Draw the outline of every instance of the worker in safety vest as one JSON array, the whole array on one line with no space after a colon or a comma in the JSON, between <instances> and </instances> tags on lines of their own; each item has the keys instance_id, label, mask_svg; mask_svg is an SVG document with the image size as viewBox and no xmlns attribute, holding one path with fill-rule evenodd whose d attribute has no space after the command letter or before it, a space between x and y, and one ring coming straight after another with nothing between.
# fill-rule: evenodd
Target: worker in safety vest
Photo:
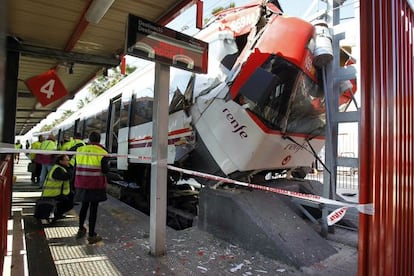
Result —
<instances>
[{"instance_id":1,"label":"worker in safety vest","mask_svg":"<svg viewBox=\"0 0 414 276\"><path fill-rule=\"evenodd\" d=\"M82 135L81 137L80 133L75 133L73 138L72 140L72 144L70 148L69 147L69 151L76 151L78 147L85 145L85 143L82 139Z\"/></svg>"},{"instance_id":2,"label":"worker in safety vest","mask_svg":"<svg viewBox=\"0 0 414 276\"><path fill-rule=\"evenodd\" d=\"M32 143L30 148L35 150L40 149L40 146L43 141L44 141L44 137L41 135L39 135L38 139L39 140ZM29 157L32 162L35 158L36 154L34 153L31 153L30 152Z\"/></svg>"},{"instance_id":3,"label":"worker in safety vest","mask_svg":"<svg viewBox=\"0 0 414 276\"><path fill-rule=\"evenodd\" d=\"M81 135L79 133L75 133L73 138L71 137L69 137L69 135L65 133L64 138L64 142L60 149L62 151L76 151L78 147L86 145L85 144L85 142L81 139ZM71 159L70 164L73 166L75 166L75 160L74 156L70 155L69 156Z\"/></svg>"},{"instance_id":4,"label":"worker in safety vest","mask_svg":"<svg viewBox=\"0 0 414 276\"><path fill-rule=\"evenodd\" d=\"M35 161L38 163L42 164L42 169L41 169L39 185L42 187L48 173L51 169L54 163L54 156L51 154L36 154ZM57 144L55 140L55 136L51 133L46 140L42 142L39 149L42 150L57 150Z\"/></svg>"},{"instance_id":5,"label":"worker in safety vest","mask_svg":"<svg viewBox=\"0 0 414 276\"><path fill-rule=\"evenodd\" d=\"M63 135L64 142L60 148L60 151L76 151L78 147L83 146L85 145L85 141L81 140L81 136L79 133L75 133L73 138L68 135L70 134L66 133ZM73 168L75 165L75 159L74 155L69 154L70 162L70 164ZM74 190L74 174L73 177L70 179L71 189Z\"/></svg>"},{"instance_id":6,"label":"worker in safety vest","mask_svg":"<svg viewBox=\"0 0 414 276\"><path fill-rule=\"evenodd\" d=\"M42 166L41 164L36 162L35 160L36 154L34 153L30 153L29 156L31 161L34 165L34 167L32 170L31 181L34 183L39 184L40 179L40 175ZM31 149L36 150L40 149L41 144L44 140L44 137L41 135L38 136L38 141L33 142L31 145Z\"/></svg>"},{"instance_id":7,"label":"worker in safety vest","mask_svg":"<svg viewBox=\"0 0 414 276\"><path fill-rule=\"evenodd\" d=\"M58 155L56 162L52 167L46 178L44 183L44 187L42 193L42 197L51 198L55 199L57 202L55 211L53 221L63 217L64 213L72 209L73 207L73 191L71 191L69 180L71 179L71 175L73 172L73 168L69 165L70 158L66 155Z\"/></svg>"},{"instance_id":8,"label":"worker in safety vest","mask_svg":"<svg viewBox=\"0 0 414 276\"><path fill-rule=\"evenodd\" d=\"M70 134L66 133L65 133L63 137L63 143L60 147L59 150L64 151L76 151L77 147L85 145L85 142L81 139L81 135L79 133L75 133L73 138L68 135Z\"/></svg>"},{"instance_id":9,"label":"worker in safety vest","mask_svg":"<svg viewBox=\"0 0 414 276\"><path fill-rule=\"evenodd\" d=\"M79 215L79 229L76 237L80 238L86 235L87 230L84 226L88 209L90 208L89 213L89 223L88 240L91 245L102 240L102 238L96 234L95 229L99 202L104 201L107 199L106 191L107 181L105 174L109 171L108 158L103 157L109 152L100 144L100 134L97 132L91 132L89 136L89 144L79 147L76 152L75 187L75 201L82 203Z\"/></svg>"},{"instance_id":10,"label":"worker in safety vest","mask_svg":"<svg viewBox=\"0 0 414 276\"><path fill-rule=\"evenodd\" d=\"M15 149L18 149L19 150L23 148L22 144L21 144L20 140L16 140L18 141L15 144ZM17 164L19 163L20 155L19 151L17 154L16 152L14 156L14 160L15 160Z\"/></svg>"},{"instance_id":11,"label":"worker in safety vest","mask_svg":"<svg viewBox=\"0 0 414 276\"><path fill-rule=\"evenodd\" d=\"M63 142L60 146L60 142L58 148L61 151L65 151L69 150L70 147L72 147L73 140L68 133L65 133L63 137Z\"/></svg>"}]
</instances>

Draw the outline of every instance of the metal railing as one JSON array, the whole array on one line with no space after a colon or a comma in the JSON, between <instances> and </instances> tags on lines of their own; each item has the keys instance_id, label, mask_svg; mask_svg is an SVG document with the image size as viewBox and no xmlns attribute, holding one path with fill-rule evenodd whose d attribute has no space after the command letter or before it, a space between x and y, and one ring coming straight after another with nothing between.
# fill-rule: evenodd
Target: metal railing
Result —
<instances>
[{"instance_id":1,"label":"metal railing","mask_svg":"<svg viewBox=\"0 0 414 276\"><path fill-rule=\"evenodd\" d=\"M3 271L4 258L7 253L7 242L8 220L10 216L11 208L11 174L13 158L11 155L6 155L4 160L0 161L0 234L0 271Z\"/></svg>"}]
</instances>

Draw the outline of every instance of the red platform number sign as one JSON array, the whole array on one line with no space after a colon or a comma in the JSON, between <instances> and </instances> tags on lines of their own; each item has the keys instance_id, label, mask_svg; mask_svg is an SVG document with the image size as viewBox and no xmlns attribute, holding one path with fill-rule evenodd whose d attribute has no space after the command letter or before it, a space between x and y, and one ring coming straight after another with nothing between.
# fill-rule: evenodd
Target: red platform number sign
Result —
<instances>
[{"instance_id":1,"label":"red platform number sign","mask_svg":"<svg viewBox=\"0 0 414 276\"><path fill-rule=\"evenodd\" d=\"M26 84L32 93L36 96L37 100L41 103L42 106L46 106L51 103L63 97L68 94L66 89L60 79L57 75L54 70L50 70L42 74L31 78L25 81Z\"/></svg>"}]
</instances>

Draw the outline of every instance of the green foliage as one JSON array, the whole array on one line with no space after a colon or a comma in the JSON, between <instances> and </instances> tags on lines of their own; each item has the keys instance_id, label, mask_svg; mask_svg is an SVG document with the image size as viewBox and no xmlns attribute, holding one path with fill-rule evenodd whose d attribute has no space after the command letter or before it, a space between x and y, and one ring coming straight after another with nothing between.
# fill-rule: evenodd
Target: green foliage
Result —
<instances>
[{"instance_id":1,"label":"green foliage","mask_svg":"<svg viewBox=\"0 0 414 276\"><path fill-rule=\"evenodd\" d=\"M134 71L137 68L132 66L127 65L126 70L126 74L122 75L120 71L120 67L113 68L110 73L107 77L103 76L103 75L95 79L91 84L88 89L91 94L95 97L99 96L100 95L113 86L119 82L127 75Z\"/></svg>"},{"instance_id":2,"label":"green foliage","mask_svg":"<svg viewBox=\"0 0 414 276\"><path fill-rule=\"evenodd\" d=\"M230 8L234 8L236 3L232 2L226 7L219 6L213 9L212 8L211 15L214 16L218 13L222 11ZM210 18L206 18L204 19L204 23L206 23L210 20L211 16Z\"/></svg>"},{"instance_id":3,"label":"green foliage","mask_svg":"<svg viewBox=\"0 0 414 276\"><path fill-rule=\"evenodd\" d=\"M63 112L63 117L64 115L66 119L67 118L75 112L72 110L66 110Z\"/></svg>"},{"instance_id":4,"label":"green foliage","mask_svg":"<svg viewBox=\"0 0 414 276\"><path fill-rule=\"evenodd\" d=\"M91 102L91 99L89 97L85 97L85 98L78 100L77 105L78 110L83 108L85 106L90 102Z\"/></svg>"},{"instance_id":5,"label":"green foliage","mask_svg":"<svg viewBox=\"0 0 414 276\"><path fill-rule=\"evenodd\" d=\"M43 126L42 126L40 130L40 132L45 132L50 130L54 127L53 126L52 124L48 124Z\"/></svg>"},{"instance_id":6,"label":"green foliage","mask_svg":"<svg viewBox=\"0 0 414 276\"><path fill-rule=\"evenodd\" d=\"M233 2L232 2L226 7L224 7L220 6L213 9L212 8L211 14L214 15L215 15L220 12L227 9L233 8L235 7L235 3Z\"/></svg>"},{"instance_id":7,"label":"green foliage","mask_svg":"<svg viewBox=\"0 0 414 276\"><path fill-rule=\"evenodd\" d=\"M74 113L74 111L72 110L65 110L60 118L54 120L51 124L45 125L39 130L42 132L52 130L54 126L55 126L62 122Z\"/></svg>"}]
</instances>

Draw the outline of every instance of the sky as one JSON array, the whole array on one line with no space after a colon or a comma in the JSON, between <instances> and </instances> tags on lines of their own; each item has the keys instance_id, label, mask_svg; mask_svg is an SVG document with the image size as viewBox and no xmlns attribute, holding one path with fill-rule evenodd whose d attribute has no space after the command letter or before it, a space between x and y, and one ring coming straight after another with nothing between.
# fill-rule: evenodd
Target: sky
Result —
<instances>
[{"instance_id":1,"label":"sky","mask_svg":"<svg viewBox=\"0 0 414 276\"><path fill-rule=\"evenodd\" d=\"M325 4L320 1L310 0L278 0L283 10L285 15L301 17L306 18L313 14L320 9L325 9ZM184 12L177 18L168 24L167 27L193 36L197 31L195 27L195 22L196 8L193 6ZM35 128L40 129L40 127L46 124L49 124L56 119L60 117L65 110L77 110L77 102L89 94L86 88L82 91L78 92L74 99L67 102L60 107L57 112L52 113ZM227 7L231 3L235 3L236 7L251 3L251 0L204 0L204 17L211 17L211 9L218 7ZM137 66L141 65L141 61L133 57L129 57L126 62L130 65ZM355 0L347 0L344 6L352 7ZM30 131L26 136L30 136L34 131Z\"/></svg>"}]
</instances>

